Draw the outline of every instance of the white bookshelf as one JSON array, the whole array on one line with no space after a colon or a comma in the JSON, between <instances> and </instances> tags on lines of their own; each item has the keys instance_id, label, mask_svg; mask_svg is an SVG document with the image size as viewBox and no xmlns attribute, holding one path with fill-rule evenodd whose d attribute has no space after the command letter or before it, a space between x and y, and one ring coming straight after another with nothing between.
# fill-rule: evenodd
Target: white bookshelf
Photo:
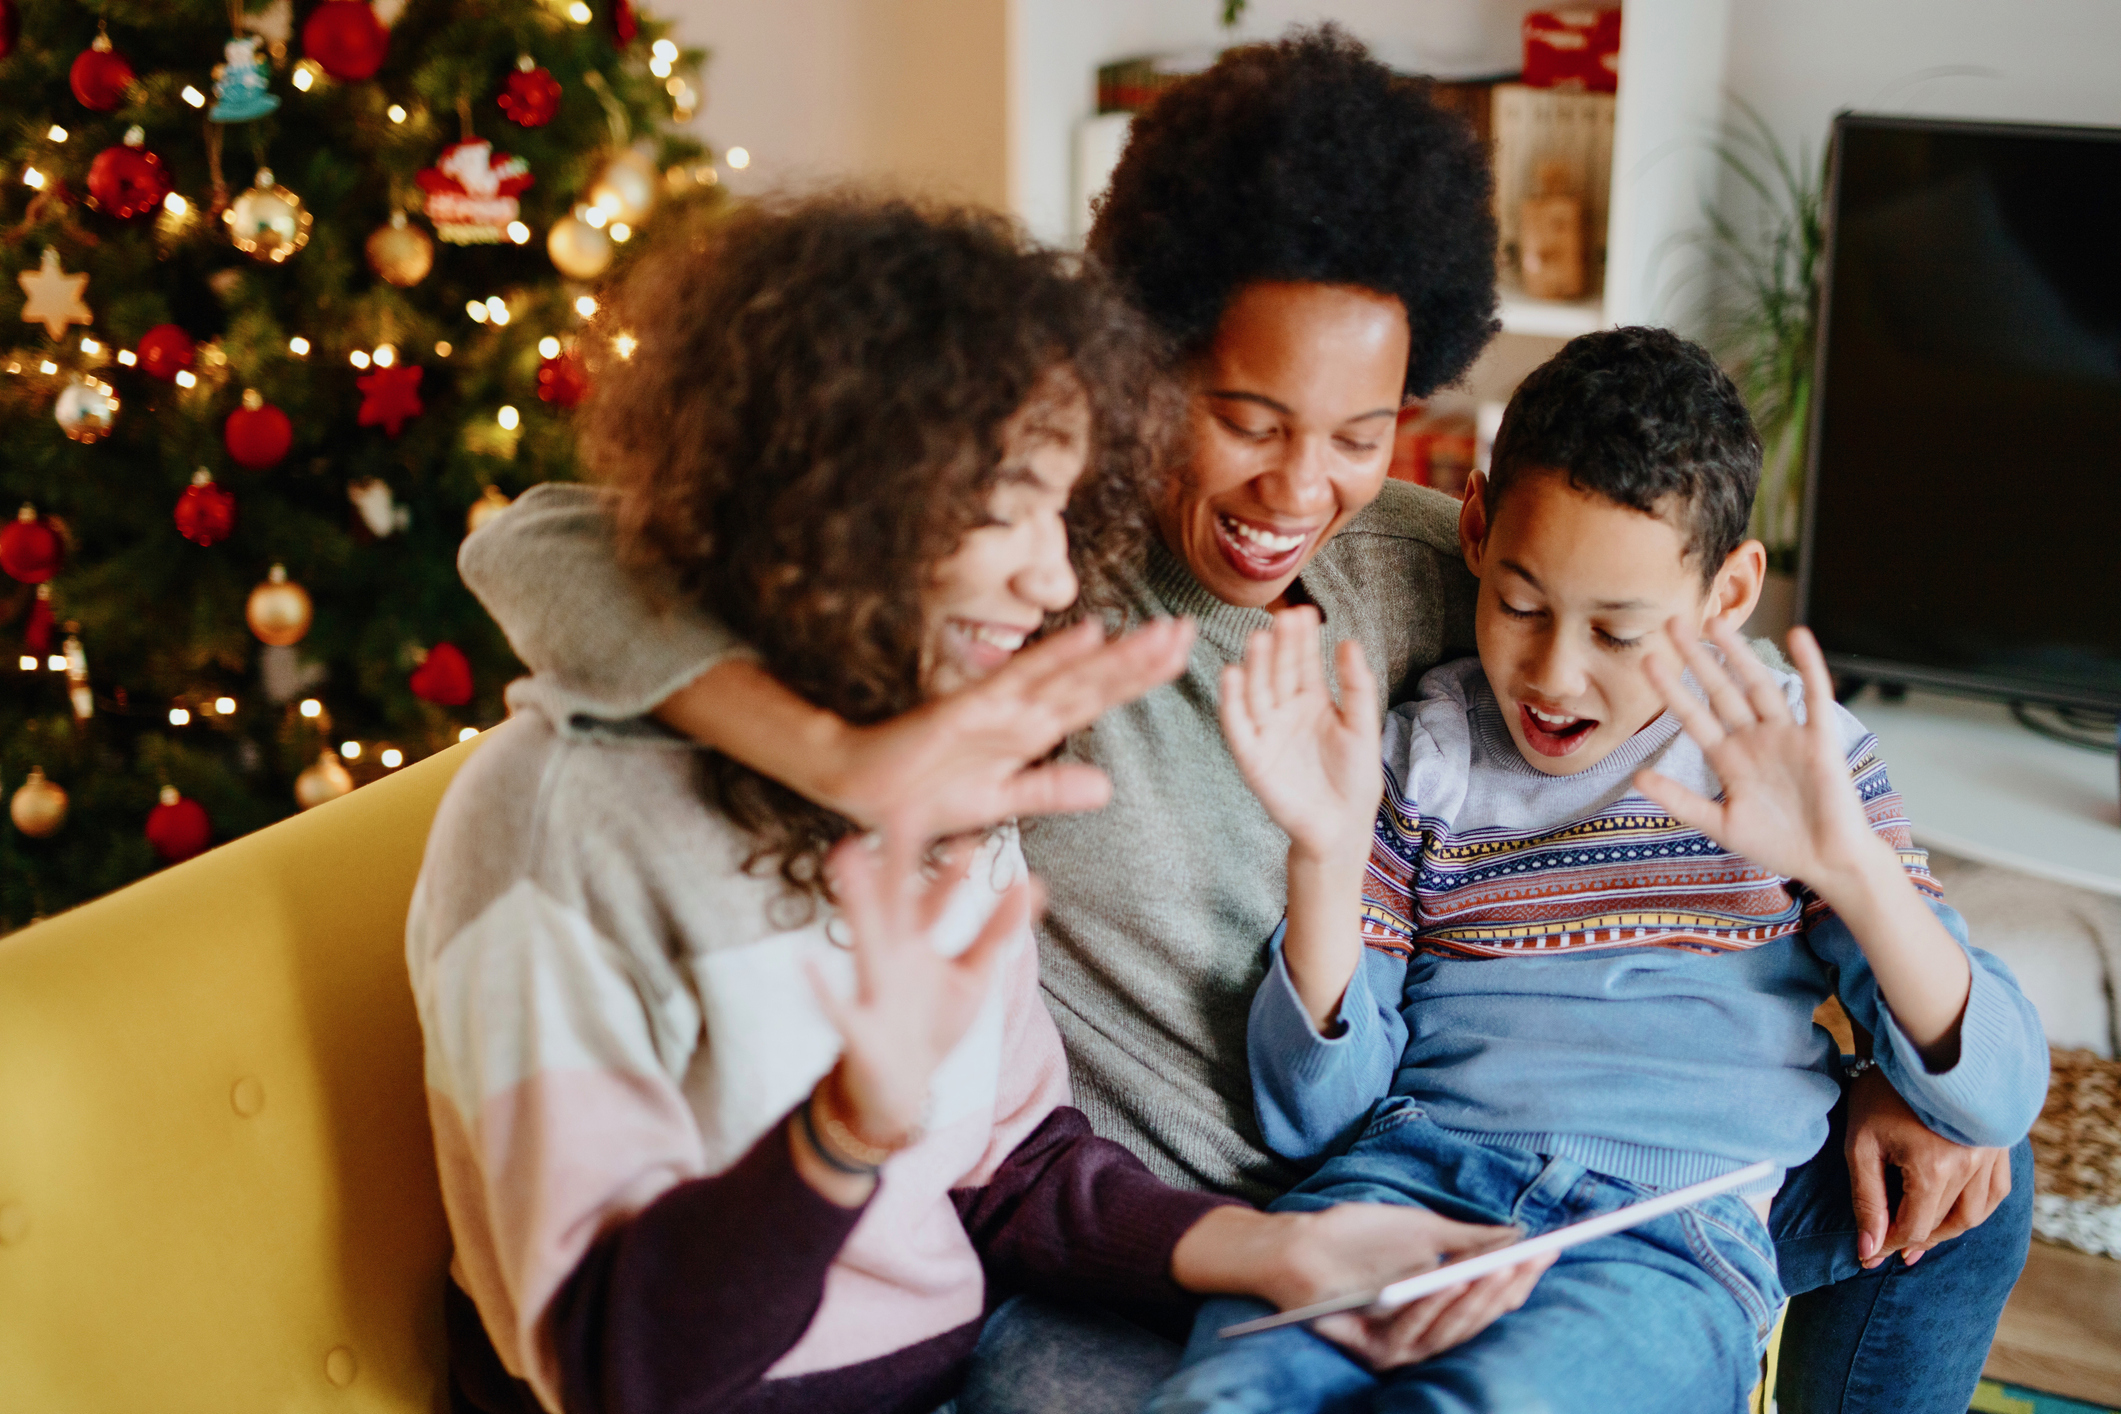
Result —
<instances>
[{"instance_id":1,"label":"white bookshelf","mask_svg":"<svg viewBox=\"0 0 2121 1414\"><path fill-rule=\"evenodd\" d=\"M1705 281L1699 235L1719 180L1713 144L1723 115L1729 0L1625 0L1606 237L1605 283L1600 295L1577 301L1548 301L1506 290L1500 310L1505 332L1559 340L1620 323L1664 324L1695 332ZM1060 114L1053 104L1018 104L1014 115L1019 152L1032 144L1071 157L1065 164L1019 161L1018 206L1027 213L1065 208L1070 214L1068 235L1078 242L1088 226L1090 201L1104 186L1125 142L1126 115L1091 116L1088 92L1074 112ZM1183 0L1183 15L1166 0L1126 7L1123 21L1111 6L1067 0L1015 0L1021 12L1064 11L1079 52L1097 55L1081 85L1092 90L1096 64L1156 50L1153 18L1168 11L1192 28L1174 28L1170 49L1199 45L1195 11L1208 12L1208 0ZM1382 56L1401 66L1421 63L1421 45L1384 29L1387 17L1364 5L1341 17ZM1507 44L1521 15L1546 4L1521 0L1446 0L1480 13L1478 26L1494 45ZM1028 188L1039 171L1069 184L1060 201ZM1497 52L1492 68L1514 67L1513 49ZM1338 6L1313 6L1316 18L1335 18ZM1031 55L1017 55L1020 67L1036 63ZM1020 26L1020 32L1040 32L1036 23Z\"/></svg>"}]
</instances>

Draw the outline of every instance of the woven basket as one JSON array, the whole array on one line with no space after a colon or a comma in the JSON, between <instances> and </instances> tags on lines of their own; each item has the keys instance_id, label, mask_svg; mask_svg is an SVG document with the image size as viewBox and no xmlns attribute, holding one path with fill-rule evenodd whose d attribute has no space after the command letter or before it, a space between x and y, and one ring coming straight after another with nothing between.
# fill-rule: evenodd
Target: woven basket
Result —
<instances>
[{"instance_id":1,"label":"woven basket","mask_svg":"<svg viewBox=\"0 0 2121 1414\"><path fill-rule=\"evenodd\" d=\"M2042 1237L2092 1252L2121 1257L2121 1062L2104 1060L2088 1050L2053 1050L2050 1088L2042 1114L2031 1130L2036 1172L2035 1229Z\"/></svg>"}]
</instances>

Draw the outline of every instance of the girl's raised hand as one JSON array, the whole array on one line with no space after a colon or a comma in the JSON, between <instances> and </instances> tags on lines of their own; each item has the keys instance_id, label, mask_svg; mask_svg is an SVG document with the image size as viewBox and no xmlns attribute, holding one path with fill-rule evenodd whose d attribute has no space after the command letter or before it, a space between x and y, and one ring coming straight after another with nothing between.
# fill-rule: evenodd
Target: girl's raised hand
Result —
<instances>
[{"instance_id":1,"label":"girl's raised hand","mask_svg":"<svg viewBox=\"0 0 2121 1414\"><path fill-rule=\"evenodd\" d=\"M1028 926L1034 910L1034 882L1023 879L1006 891L976 939L954 958L938 954L932 936L970 864L973 850L962 845L948 852L932 878L922 877L923 830L903 819L885 828L880 843L863 836L846 840L834 850L828 863L854 960L853 994L841 997L813 964L807 970L821 1007L842 1038L844 1053L827 1083L842 1119L862 1142L880 1150L901 1148L918 1137L932 1074L968 1031L986 999L1003 947Z\"/></svg>"},{"instance_id":2,"label":"girl's raised hand","mask_svg":"<svg viewBox=\"0 0 2121 1414\"><path fill-rule=\"evenodd\" d=\"M1351 639L1339 644L1336 661L1342 700L1337 704L1325 681L1320 648L1320 613L1312 606L1277 611L1271 628L1252 635L1242 664L1225 667L1221 680L1220 714L1225 737L1248 785L1298 849L1322 858L1346 853L1365 858L1382 784L1379 713L1375 685L1359 643Z\"/></svg>"},{"instance_id":3,"label":"girl's raised hand","mask_svg":"<svg viewBox=\"0 0 2121 1414\"><path fill-rule=\"evenodd\" d=\"M1834 722L1832 684L1815 638L1803 627L1791 630L1788 645L1805 683L1806 720L1798 722L1781 686L1729 626L1720 624L1711 637L1724 656L1721 664L1677 618L1667 625L1668 637L1707 698L1705 703L1686 688L1676 668L1661 654L1649 655L1644 669L1674 715L1699 746L1724 787L1723 800L1713 801L1655 771L1642 771L1635 779L1636 788L1679 820L1765 868L1821 889L1888 848L1872 831L1853 784Z\"/></svg>"}]
</instances>

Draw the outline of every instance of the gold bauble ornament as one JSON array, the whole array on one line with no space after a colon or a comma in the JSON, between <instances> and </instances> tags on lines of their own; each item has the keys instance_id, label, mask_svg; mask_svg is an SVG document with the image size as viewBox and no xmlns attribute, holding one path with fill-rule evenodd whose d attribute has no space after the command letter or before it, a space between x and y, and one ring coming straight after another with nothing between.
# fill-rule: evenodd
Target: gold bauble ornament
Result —
<instances>
[{"instance_id":1,"label":"gold bauble ornament","mask_svg":"<svg viewBox=\"0 0 2121 1414\"><path fill-rule=\"evenodd\" d=\"M313 219L296 194L275 182L271 169L259 168L254 186L237 197L222 215L235 247L259 260L277 264L285 261L306 244Z\"/></svg>"},{"instance_id":2,"label":"gold bauble ornament","mask_svg":"<svg viewBox=\"0 0 2121 1414\"><path fill-rule=\"evenodd\" d=\"M466 518L467 534L477 531L495 516L512 504L511 499L496 486L490 484L485 487L481 497L470 506Z\"/></svg>"},{"instance_id":3,"label":"gold bauble ornament","mask_svg":"<svg viewBox=\"0 0 2121 1414\"><path fill-rule=\"evenodd\" d=\"M434 264L435 244L422 229L409 223L403 212L394 212L388 225L379 228L366 239L365 250L368 261L375 273L389 283L402 288L416 285L429 274Z\"/></svg>"},{"instance_id":4,"label":"gold bauble ornament","mask_svg":"<svg viewBox=\"0 0 2121 1414\"><path fill-rule=\"evenodd\" d=\"M120 402L112 386L97 379L76 377L59 394L54 406L54 417L69 439L85 444L92 444L111 430Z\"/></svg>"},{"instance_id":5,"label":"gold bauble ornament","mask_svg":"<svg viewBox=\"0 0 2121 1414\"><path fill-rule=\"evenodd\" d=\"M659 184L659 174L655 166L644 154L628 149L615 155L589 190L587 199L593 205L603 208L612 220L638 226L650 213L656 201Z\"/></svg>"},{"instance_id":6,"label":"gold bauble ornament","mask_svg":"<svg viewBox=\"0 0 2121 1414\"><path fill-rule=\"evenodd\" d=\"M300 641L309 630L313 617L313 603L305 589L288 579L284 566L275 564L264 582L255 587L247 602L246 619L254 635L267 645L278 647L290 646Z\"/></svg>"},{"instance_id":7,"label":"gold bauble ornament","mask_svg":"<svg viewBox=\"0 0 2121 1414\"><path fill-rule=\"evenodd\" d=\"M40 766L31 769L28 779L13 795L10 806L10 818L21 833L34 838L45 838L57 832L65 824L68 808L68 796L64 789L47 779Z\"/></svg>"},{"instance_id":8,"label":"gold bauble ornament","mask_svg":"<svg viewBox=\"0 0 2121 1414\"><path fill-rule=\"evenodd\" d=\"M294 795L300 809L306 810L348 794L354 789L354 781L333 750L325 749L314 764L299 773L294 785Z\"/></svg>"},{"instance_id":9,"label":"gold bauble ornament","mask_svg":"<svg viewBox=\"0 0 2121 1414\"><path fill-rule=\"evenodd\" d=\"M592 226L575 215L570 214L562 217L551 226L547 240L548 253L554 265L562 274L574 279L587 280L596 278L610 266L613 256L613 245L606 231Z\"/></svg>"}]
</instances>

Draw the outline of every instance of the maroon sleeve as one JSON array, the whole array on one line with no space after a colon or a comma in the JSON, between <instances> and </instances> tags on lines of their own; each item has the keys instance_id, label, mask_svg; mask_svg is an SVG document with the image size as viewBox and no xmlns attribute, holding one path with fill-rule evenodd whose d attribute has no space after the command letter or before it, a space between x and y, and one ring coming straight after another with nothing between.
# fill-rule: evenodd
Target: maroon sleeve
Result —
<instances>
[{"instance_id":1,"label":"maroon sleeve","mask_svg":"<svg viewBox=\"0 0 2121 1414\"><path fill-rule=\"evenodd\" d=\"M1002 1293L1017 1290L1131 1306L1189 1304L1198 1299L1180 1288L1170 1275L1171 1254L1182 1235L1208 1211L1240 1200L1174 1188L1157 1178L1126 1148L1093 1135L1086 1117L1070 1106L1055 1109L1004 1161L987 1184L951 1195L994 1289Z\"/></svg>"},{"instance_id":2,"label":"maroon sleeve","mask_svg":"<svg viewBox=\"0 0 2121 1414\"><path fill-rule=\"evenodd\" d=\"M826 1273L863 1211L842 1208L816 1193L794 1168L785 1121L772 1127L735 1166L718 1175L681 1183L595 1243L557 1294L548 1316L568 1414L632 1414L636 1411L724 1409L800 1339L821 1302Z\"/></svg>"}]
</instances>

